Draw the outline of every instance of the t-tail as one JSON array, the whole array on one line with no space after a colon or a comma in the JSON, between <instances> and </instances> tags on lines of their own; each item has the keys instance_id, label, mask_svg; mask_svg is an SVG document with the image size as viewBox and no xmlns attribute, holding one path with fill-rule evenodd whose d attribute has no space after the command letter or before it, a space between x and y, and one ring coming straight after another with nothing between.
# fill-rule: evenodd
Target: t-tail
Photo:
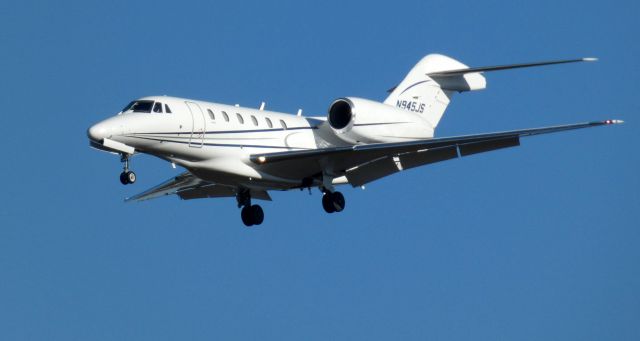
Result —
<instances>
[{"instance_id":1,"label":"t-tail","mask_svg":"<svg viewBox=\"0 0 640 341\"><path fill-rule=\"evenodd\" d=\"M452 58L438 54L429 54L416 64L398 86L394 87L384 103L409 111L424 115L425 120L435 129L442 117L454 94L458 92L481 90L486 88L486 79L481 73L491 71L547 65L589 61L595 61L595 58L586 58L529 63L472 68Z\"/></svg>"}]
</instances>

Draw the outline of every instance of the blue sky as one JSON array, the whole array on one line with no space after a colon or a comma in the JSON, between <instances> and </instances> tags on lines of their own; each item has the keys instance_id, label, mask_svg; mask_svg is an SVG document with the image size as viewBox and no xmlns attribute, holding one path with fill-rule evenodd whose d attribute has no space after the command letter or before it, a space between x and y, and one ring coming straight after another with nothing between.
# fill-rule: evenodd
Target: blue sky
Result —
<instances>
[{"instance_id":1,"label":"blue sky","mask_svg":"<svg viewBox=\"0 0 640 341\"><path fill-rule=\"evenodd\" d=\"M4 189L0 194L0 340L92 340L261 339L350 340L354 339L461 340L636 340L640 338L640 217L637 86L639 77L638 1L514 2L510 1L256 2L6 1L0 4L0 75ZM150 157L135 157L133 164L139 178L135 186L120 186L118 158L88 148L86 127L111 115L135 97L163 94L257 107L262 100L273 110L323 115L332 100L345 95L380 100L425 53L444 53L473 66L588 56L600 57L600 62L488 74L488 90L456 96L436 134L442 136L615 118L627 121L622 125L523 139L520 147L458 159L412 170L369 185L365 190L344 188L348 208L338 216L323 213L318 192L275 193L273 202L265 203L266 222L256 230L243 228L233 199L181 201L171 197L138 204L124 204L122 199L177 174L168 164Z\"/></svg>"}]
</instances>

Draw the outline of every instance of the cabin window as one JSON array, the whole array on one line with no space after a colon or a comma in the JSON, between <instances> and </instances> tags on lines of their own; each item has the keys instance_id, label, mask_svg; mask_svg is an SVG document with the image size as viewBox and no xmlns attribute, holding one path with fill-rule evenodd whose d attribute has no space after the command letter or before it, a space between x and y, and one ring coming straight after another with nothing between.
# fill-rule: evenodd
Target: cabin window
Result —
<instances>
[{"instance_id":1,"label":"cabin window","mask_svg":"<svg viewBox=\"0 0 640 341\"><path fill-rule=\"evenodd\" d=\"M212 110L211 109L207 109L208 114L211 119L211 120L215 120L215 116Z\"/></svg>"},{"instance_id":2,"label":"cabin window","mask_svg":"<svg viewBox=\"0 0 640 341\"><path fill-rule=\"evenodd\" d=\"M244 124L244 118L238 113L236 113L237 117L238 120L240 124Z\"/></svg>"},{"instance_id":3,"label":"cabin window","mask_svg":"<svg viewBox=\"0 0 640 341\"><path fill-rule=\"evenodd\" d=\"M286 130L287 128L287 126L284 120L280 120L280 123L283 129Z\"/></svg>"},{"instance_id":4,"label":"cabin window","mask_svg":"<svg viewBox=\"0 0 640 341\"><path fill-rule=\"evenodd\" d=\"M226 122L229 122L229 118L228 114L224 111L220 112L222 113L223 117Z\"/></svg>"},{"instance_id":5,"label":"cabin window","mask_svg":"<svg viewBox=\"0 0 640 341\"><path fill-rule=\"evenodd\" d=\"M253 115L251 115L251 117L252 121L255 126L258 126L258 122L257 118Z\"/></svg>"},{"instance_id":6,"label":"cabin window","mask_svg":"<svg viewBox=\"0 0 640 341\"><path fill-rule=\"evenodd\" d=\"M162 103L158 102L156 102L153 107L153 112L156 113L162 113Z\"/></svg>"},{"instance_id":7,"label":"cabin window","mask_svg":"<svg viewBox=\"0 0 640 341\"><path fill-rule=\"evenodd\" d=\"M265 118L265 120L269 128L273 128L273 126L272 122L269 118Z\"/></svg>"},{"instance_id":8,"label":"cabin window","mask_svg":"<svg viewBox=\"0 0 640 341\"><path fill-rule=\"evenodd\" d=\"M165 112L168 113L172 113L172 112L167 104L165 104Z\"/></svg>"}]
</instances>

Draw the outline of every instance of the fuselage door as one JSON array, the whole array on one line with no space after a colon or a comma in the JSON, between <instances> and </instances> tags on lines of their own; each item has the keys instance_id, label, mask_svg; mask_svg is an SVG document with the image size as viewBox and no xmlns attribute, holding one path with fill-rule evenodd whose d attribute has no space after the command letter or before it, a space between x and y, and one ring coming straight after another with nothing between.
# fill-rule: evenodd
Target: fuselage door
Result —
<instances>
[{"instance_id":1,"label":"fuselage door","mask_svg":"<svg viewBox=\"0 0 640 341\"><path fill-rule=\"evenodd\" d=\"M204 114L202 110L198 104L193 102L185 102L187 105L190 111L192 119L192 130L189 142L189 147L200 148L203 146L206 129L206 120Z\"/></svg>"}]
</instances>

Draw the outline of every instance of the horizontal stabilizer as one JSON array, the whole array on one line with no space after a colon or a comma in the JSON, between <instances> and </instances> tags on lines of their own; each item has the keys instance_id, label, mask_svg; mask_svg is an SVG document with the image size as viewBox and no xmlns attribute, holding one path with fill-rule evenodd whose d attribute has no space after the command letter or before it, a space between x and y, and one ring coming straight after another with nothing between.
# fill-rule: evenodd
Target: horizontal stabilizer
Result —
<instances>
[{"instance_id":1,"label":"horizontal stabilizer","mask_svg":"<svg viewBox=\"0 0 640 341\"><path fill-rule=\"evenodd\" d=\"M597 58L581 58L577 59L560 60L540 62L528 63L494 66L483 67L465 68L453 70L441 71L430 73L425 74L430 77L444 77L457 76L472 73L486 72L503 70L521 68L533 67L549 65L570 63L581 62L590 62L597 61Z\"/></svg>"}]
</instances>

